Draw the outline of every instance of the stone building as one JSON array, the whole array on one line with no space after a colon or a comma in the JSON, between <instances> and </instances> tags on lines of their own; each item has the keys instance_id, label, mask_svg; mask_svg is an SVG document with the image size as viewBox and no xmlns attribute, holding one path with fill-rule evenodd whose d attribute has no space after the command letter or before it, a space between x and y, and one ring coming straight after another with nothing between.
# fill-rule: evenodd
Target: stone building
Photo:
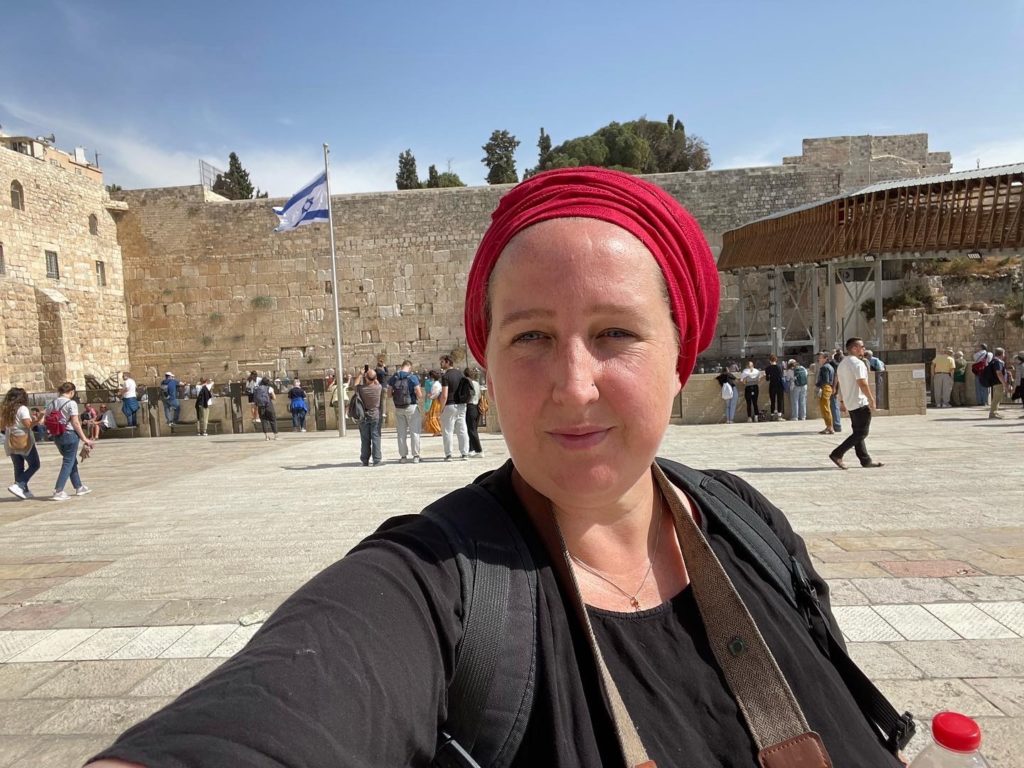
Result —
<instances>
[{"instance_id":1,"label":"stone building","mask_svg":"<svg viewBox=\"0 0 1024 768\"><path fill-rule=\"evenodd\" d=\"M0 138L0 305L3 309L3 321L0 325L0 389L21 385L31 391L52 391L66 378L83 385L87 374L102 380L125 367L128 361L126 304L115 216L126 204L109 200L100 170L85 162L83 150L76 157L56 150L43 140L4 136Z\"/></svg>"},{"instance_id":2,"label":"stone building","mask_svg":"<svg viewBox=\"0 0 1024 768\"><path fill-rule=\"evenodd\" d=\"M282 234L271 233L276 221L267 201L227 201L201 186L130 191L121 195L129 209L119 220L119 238L124 254L126 295L130 297L129 340L132 367L142 376L155 377L166 369L192 380L201 375L230 380L251 369L313 376L334 365L334 333L328 232L321 225ZM341 308L346 366L356 367L384 353L393 363L406 356L427 367L443 352L465 355L462 300L469 263L494 207L508 187L496 186L347 195L333 197L339 273L337 291ZM926 133L891 137L862 136L804 140L804 153L777 166L648 176L687 206L701 223L716 254L720 246L722 232L759 217L833 196L871 180L902 178L946 171L950 166L949 153L929 153ZM735 335L733 305L726 301L721 320L723 339ZM725 294L736 290L726 279Z\"/></svg>"}]
</instances>

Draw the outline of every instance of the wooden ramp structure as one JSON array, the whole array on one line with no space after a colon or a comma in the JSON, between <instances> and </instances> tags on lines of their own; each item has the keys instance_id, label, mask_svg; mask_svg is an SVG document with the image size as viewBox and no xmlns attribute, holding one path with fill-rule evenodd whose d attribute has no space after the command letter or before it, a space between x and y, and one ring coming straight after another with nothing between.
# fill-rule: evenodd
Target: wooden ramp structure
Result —
<instances>
[{"instance_id":1,"label":"wooden ramp structure","mask_svg":"<svg viewBox=\"0 0 1024 768\"><path fill-rule=\"evenodd\" d=\"M854 192L766 217L725 233L718 265L720 271L738 274L740 286L740 320L744 351L763 349L782 355L791 347L837 346L855 322L861 301L874 295L876 318L882 315L882 269L884 262L903 259L1008 256L1024 253L1024 163L875 184ZM795 327L785 324L801 308L786 304L801 292L811 305L811 322ZM751 332L744 317L746 308L756 310L766 302L768 325ZM825 287L847 292L844 317L837 317L834 290L820 290L821 272L826 276ZM745 295L751 273L768 274L768 292L756 288ZM819 293L823 293L825 328L821 329L818 308ZM879 330L876 338L868 341L881 351L885 336ZM799 293L790 289L793 283L801 286Z\"/></svg>"}]
</instances>

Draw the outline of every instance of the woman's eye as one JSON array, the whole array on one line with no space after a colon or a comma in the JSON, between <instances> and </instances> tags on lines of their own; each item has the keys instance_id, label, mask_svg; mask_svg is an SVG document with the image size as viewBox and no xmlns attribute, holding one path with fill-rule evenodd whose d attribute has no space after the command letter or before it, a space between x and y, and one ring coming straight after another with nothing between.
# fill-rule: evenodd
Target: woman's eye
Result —
<instances>
[{"instance_id":1,"label":"woman's eye","mask_svg":"<svg viewBox=\"0 0 1024 768\"><path fill-rule=\"evenodd\" d=\"M600 335L612 338L629 338L634 336L633 332L618 328L611 328L602 332Z\"/></svg>"}]
</instances>

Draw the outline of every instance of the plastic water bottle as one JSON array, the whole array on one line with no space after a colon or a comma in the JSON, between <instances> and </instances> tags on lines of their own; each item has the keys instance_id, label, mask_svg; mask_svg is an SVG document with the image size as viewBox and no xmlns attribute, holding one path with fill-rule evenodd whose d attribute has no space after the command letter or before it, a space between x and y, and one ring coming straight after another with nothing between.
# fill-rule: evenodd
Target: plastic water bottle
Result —
<instances>
[{"instance_id":1,"label":"plastic water bottle","mask_svg":"<svg viewBox=\"0 0 1024 768\"><path fill-rule=\"evenodd\" d=\"M987 768L988 764L978 750L981 743L981 729L973 719L958 713L946 711L936 714L932 721L933 743L924 748L911 763L909 768Z\"/></svg>"}]
</instances>

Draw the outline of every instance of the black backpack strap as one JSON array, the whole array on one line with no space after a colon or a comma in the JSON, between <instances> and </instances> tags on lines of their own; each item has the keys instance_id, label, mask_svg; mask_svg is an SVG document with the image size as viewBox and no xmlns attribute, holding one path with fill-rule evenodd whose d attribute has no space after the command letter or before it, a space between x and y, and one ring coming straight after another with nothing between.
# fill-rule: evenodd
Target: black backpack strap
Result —
<instances>
[{"instance_id":1,"label":"black backpack strap","mask_svg":"<svg viewBox=\"0 0 1024 768\"><path fill-rule=\"evenodd\" d=\"M820 649L830 660L865 716L880 732L886 745L894 752L905 747L915 733L916 725L910 712L899 715L886 698L848 655L844 645L835 634L800 561L790 553L766 521L752 509L748 503L721 482L707 474L672 461L660 458L656 461L673 483L700 501L702 510L724 529L733 543L742 546L768 581L796 608L803 613L809 630L816 624L825 628L823 633L811 633Z\"/></svg>"},{"instance_id":2,"label":"black backpack strap","mask_svg":"<svg viewBox=\"0 0 1024 768\"><path fill-rule=\"evenodd\" d=\"M479 485L471 485L447 495L422 511L448 535L459 568L463 606L463 635L456 650L456 666L448 690L448 717L441 730L433 765L448 768L505 768L512 762L525 733L533 703L537 658L537 571L527 545L514 522L496 498Z\"/></svg>"},{"instance_id":3,"label":"black backpack strap","mask_svg":"<svg viewBox=\"0 0 1024 768\"><path fill-rule=\"evenodd\" d=\"M657 463L677 487L697 497L703 502L701 508L723 528L734 542L742 545L762 574L793 607L800 608L791 565L792 557L767 523L742 499L723 484L706 473L669 460L658 458Z\"/></svg>"}]
</instances>

